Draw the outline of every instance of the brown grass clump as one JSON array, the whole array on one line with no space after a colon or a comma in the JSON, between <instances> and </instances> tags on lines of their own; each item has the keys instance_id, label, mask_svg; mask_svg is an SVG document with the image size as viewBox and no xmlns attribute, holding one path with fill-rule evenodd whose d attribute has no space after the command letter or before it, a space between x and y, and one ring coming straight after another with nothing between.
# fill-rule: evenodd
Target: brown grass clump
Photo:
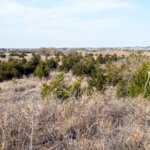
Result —
<instances>
[{"instance_id":1,"label":"brown grass clump","mask_svg":"<svg viewBox=\"0 0 150 150\"><path fill-rule=\"evenodd\" d=\"M150 136L149 132L150 126L149 122L150 118L150 103L143 100L137 100L125 99L117 100L109 93L113 93L109 91L104 95L96 94L76 100L75 98L71 98L63 103L60 102L53 99L49 99L46 101L42 101L38 98L31 99L29 97L28 101L2 101L0 104L0 143L1 149L25 150L32 149L37 150L41 149L54 150L90 150L88 149L95 150L134 150L138 149L145 150L149 148L150 142Z\"/></svg>"}]
</instances>

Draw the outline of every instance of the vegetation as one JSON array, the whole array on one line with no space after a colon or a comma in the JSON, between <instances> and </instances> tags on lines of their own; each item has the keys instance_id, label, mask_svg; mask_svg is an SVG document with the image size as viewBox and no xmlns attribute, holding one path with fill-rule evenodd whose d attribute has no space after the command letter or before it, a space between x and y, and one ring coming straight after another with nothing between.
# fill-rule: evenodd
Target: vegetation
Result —
<instances>
[{"instance_id":1,"label":"vegetation","mask_svg":"<svg viewBox=\"0 0 150 150\"><path fill-rule=\"evenodd\" d=\"M96 88L97 91L99 91L103 92L105 90L105 86L107 81L106 76L103 74L105 73L104 70L100 69L96 69L98 70L95 70L95 72L93 72L90 79L88 83L89 84L89 88L91 89Z\"/></svg>"},{"instance_id":2,"label":"vegetation","mask_svg":"<svg viewBox=\"0 0 150 150\"><path fill-rule=\"evenodd\" d=\"M119 57L115 54L112 55L108 54L104 55L100 54L95 58L93 54L88 54L83 57L81 54L76 53L65 55L61 55L58 53L55 54L55 57L48 59L47 56L45 60L41 60L40 56L33 53L32 58L28 61L24 58L18 60L11 57L9 58L8 62L0 62L0 81L6 80L14 78L19 78L24 75L32 74L37 77L42 78L49 76L50 69L58 69L58 71L62 71L65 73L70 72L77 78L78 76L81 80L74 82L72 86L68 86L64 81L63 75L58 75L50 85L45 84L43 89L48 89L41 92L44 98L46 92L52 93L57 99L59 98L63 100L68 98L69 96L74 94L75 98L81 95L81 89L79 88L83 77L88 77L88 88L93 91L94 90L104 92L107 86L112 86L117 87L116 95L119 97L136 97L144 93L144 89L147 79L147 72L150 68L150 64L147 60L148 58L140 53L135 54L133 53L126 58L123 56L119 56ZM150 92L150 88L148 85L146 92L144 96L149 98ZM10 55L13 56L18 56L19 52L11 52ZM141 62L141 66L139 69L139 64L136 62ZM46 49L43 49L42 52L46 53ZM119 61L123 62L118 65ZM138 66L134 67L134 64ZM134 72L131 70L134 69ZM24 52L21 53L24 54Z\"/></svg>"},{"instance_id":3,"label":"vegetation","mask_svg":"<svg viewBox=\"0 0 150 150\"><path fill-rule=\"evenodd\" d=\"M116 54L112 55L106 54L108 55L103 56L101 53L99 56L98 54L97 61L98 62L101 64L106 64L108 62L117 61L118 59L117 55Z\"/></svg>"},{"instance_id":4,"label":"vegetation","mask_svg":"<svg viewBox=\"0 0 150 150\"><path fill-rule=\"evenodd\" d=\"M55 79L53 79L49 85L45 84L47 83L43 84L43 87L41 93L43 98L44 98L49 95L50 96L54 96L54 98L59 99L63 100L62 101L68 98L69 96L69 89L66 84L65 85L63 73L62 73L58 75L57 75Z\"/></svg>"},{"instance_id":5,"label":"vegetation","mask_svg":"<svg viewBox=\"0 0 150 150\"><path fill-rule=\"evenodd\" d=\"M10 56L17 56L21 58L23 58L28 55L24 52L12 52L11 51Z\"/></svg>"},{"instance_id":6,"label":"vegetation","mask_svg":"<svg viewBox=\"0 0 150 150\"><path fill-rule=\"evenodd\" d=\"M0 53L0 58L5 58L6 56L6 54L2 53Z\"/></svg>"},{"instance_id":7,"label":"vegetation","mask_svg":"<svg viewBox=\"0 0 150 150\"><path fill-rule=\"evenodd\" d=\"M34 76L38 76L40 78L47 77L49 74L48 68L47 68L45 63L44 62L40 62L40 63L36 68L34 72Z\"/></svg>"},{"instance_id":8,"label":"vegetation","mask_svg":"<svg viewBox=\"0 0 150 150\"><path fill-rule=\"evenodd\" d=\"M62 65L59 66L59 70L62 71L68 72L68 71L72 70L73 66L81 60L82 56L78 55L79 54L71 55L71 54L67 56L65 54L62 58Z\"/></svg>"},{"instance_id":9,"label":"vegetation","mask_svg":"<svg viewBox=\"0 0 150 150\"><path fill-rule=\"evenodd\" d=\"M147 73L150 69L150 62L146 62L144 63L143 63L139 69L138 69L134 79L131 83L129 87L129 96L133 97L137 97L139 95L144 93L144 90L146 82L148 78L148 73ZM147 91L145 96L148 97L150 93L150 87L148 87Z\"/></svg>"},{"instance_id":10,"label":"vegetation","mask_svg":"<svg viewBox=\"0 0 150 150\"><path fill-rule=\"evenodd\" d=\"M39 63L40 61L40 57L37 55L33 54L32 60L28 61L25 59L19 60L11 58L7 61L9 62L1 62L0 65L0 81L6 80L14 78L18 78L24 75L24 74L27 75L33 73L36 67Z\"/></svg>"},{"instance_id":11,"label":"vegetation","mask_svg":"<svg viewBox=\"0 0 150 150\"><path fill-rule=\"evenodd\" d=\"M77 97L75 98L79 98L80 95L81 97L81 84L82 78L81 78L78 80L73 82L71 86L67 85L64 80L64 76L63 73L58 74L53 80L50 80L52 81L48 84L44 83L43 86L41 93L43 99L48 96L52 97L56 99L60 99L62 101L66 100L70 96L72 96L70 95Z\"/></svg>"},{"instance_id":12,"label":"vegetation","mask_svg":"<svg viewBox=\"0 0 150 150\"><path fill-rule=\"evenodd\" d=\"M116 93L119 98L128 96L129 95L128 82L127 80L121 80L118 84L117 88L117 92Z\"/></svg>"},{"instance_id":13,"label":"vegetation","mask_svg":"<svg viewBox=\"0 0 150 150\"><path fill-rule=\"evenodd\" d=\"M150 99L150 85L145 86L147 81L148 76L147 72L150 68L150 64L149 57L142 55L142 53L136 53L125 57L112 55L103 55L97 54L98 58L93 54L82 55L77 53L60 55L58 54L51 56L54 58L47 58L52 55L49 52L45 60L38 55L33 53L32 58L28 60L24 58L18 59L14 59L14 57L10 57L8 61L1 59L0 64L0 81L16 78L10 81L1 82L0 87L0 149L4 150L7 149L13 150L28 149L43 149L48 150L50 149L63 150L67 149L72 150L94 149L123 150L145 150L150 149L149 140L150 142L149 127L150 127L149 112L150 102L147 100ZM50 77L43 80L36 80L33 76L29 77L19 78L24 75L28 75L32 74L41 78L47 77L50 73ZM44 53L47 51L42 49L39 53ZM41 83L45 82L41 90Z\"/></svg>"}]
</instances>

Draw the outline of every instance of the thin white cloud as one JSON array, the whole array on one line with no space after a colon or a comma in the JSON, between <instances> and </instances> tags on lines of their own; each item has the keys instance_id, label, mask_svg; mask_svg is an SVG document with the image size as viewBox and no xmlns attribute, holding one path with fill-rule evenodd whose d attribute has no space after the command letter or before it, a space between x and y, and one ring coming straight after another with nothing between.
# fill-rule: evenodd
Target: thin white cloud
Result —
<instances>
[{"instance_id":1,"label":"thin white cloud","mask_svg":"<svg viewBox=\"0 0 150 150\"><path fill-rule=\"evenodd\" d=\"M0 3L0 17L3 17L15 20L17 21L17 20L20 16L25 21L30 21L39 20L44 21L52 19L60 19L65 18L65 21L68 16L70 18L72 14L76 14L87 13L91 13L96 11L100 11L109 9L122 8L128 7L128 4L124 2L120 2L112 0L79 0L81 1L75 0L77 1L72 0L68 3L65 3L65 4L61 6L50 8L45 8L47 9L41 8L26 6L16 2L7 0L1 0Z\"/></svg>"},{"instance_id":2,"label":"thin white cloud","mask_svg":"<svg viewBox=\"0 0 150 150\"><path fill-rule=\"evenodd\" d=\"M110 18L99 17L91 19L82 17L80 16L87 16L87 18L89 14L96 14L105 10L110 11L113 9L117 9L128 8L129 4L120 0L62 0L64 3L61 5L57 3L57 5L48 8L48 5L46 8L42 7L33 6L29 5L24 5L23 3L12 0L0 0L0 31L2 35L6 37L9 35L14 41L15 39L11 37L16 37L16 38L16 41L23 40L30 42L37 43L42 43L42 41L56 41L56 44L61 41L61 42L65 41L69 42L71 38L74 42L79 40L79 33L77 32L83 31L83 33L87 33L85 35L91 34L95 34L101 28L108 26L113 26L118 24L122 21L122 17L114 16ZM1 25L5 25L9 28L1 28ZM30 0L35 2L38 1L37 3L43 0ZM45 3L51 0L44 0ZM82 38L84 37L82 33Z\"/></svg>"}]
</instances>

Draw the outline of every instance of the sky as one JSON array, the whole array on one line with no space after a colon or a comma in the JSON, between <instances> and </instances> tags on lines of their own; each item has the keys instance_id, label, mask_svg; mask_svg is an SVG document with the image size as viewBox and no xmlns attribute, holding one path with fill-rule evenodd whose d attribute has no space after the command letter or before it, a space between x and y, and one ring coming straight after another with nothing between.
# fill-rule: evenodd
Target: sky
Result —
<instances>
[{"instance_id":1,"label":"sky","mask_svg":"<svg viewBox=\"0 0 150 150\"><path fill-rule=\"evenodd\" d=\"M0 0L0 48L28 48L51 47L123 47L132 46L130 47L139 46L150 46L150 0Z\"/></svg>"}]
</instances>

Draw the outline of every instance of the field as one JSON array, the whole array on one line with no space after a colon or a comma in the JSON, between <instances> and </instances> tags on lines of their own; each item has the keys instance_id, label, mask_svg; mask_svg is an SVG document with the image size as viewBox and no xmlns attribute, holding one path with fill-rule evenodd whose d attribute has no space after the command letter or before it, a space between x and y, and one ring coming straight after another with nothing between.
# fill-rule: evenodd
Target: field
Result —
<instances>
[{"instance_id":1,"label":"field","mask_svg":"<svg viewBox=\"0 0 150 150\"><path fill-rule=\"evenodd\" d=\"M5 150L54 150L146 150L150 149L150 89L149 85L145 86L148 77L147 72L150 68L150 60L149 58L150 52L126 51L75 51L67 52L63 51L39 49L33 52L34 54L29 53L25 56L9 56L11 52L5 52L6 58L0 58L0 116L0 149Z\"/></svg>"}]
</instances>

